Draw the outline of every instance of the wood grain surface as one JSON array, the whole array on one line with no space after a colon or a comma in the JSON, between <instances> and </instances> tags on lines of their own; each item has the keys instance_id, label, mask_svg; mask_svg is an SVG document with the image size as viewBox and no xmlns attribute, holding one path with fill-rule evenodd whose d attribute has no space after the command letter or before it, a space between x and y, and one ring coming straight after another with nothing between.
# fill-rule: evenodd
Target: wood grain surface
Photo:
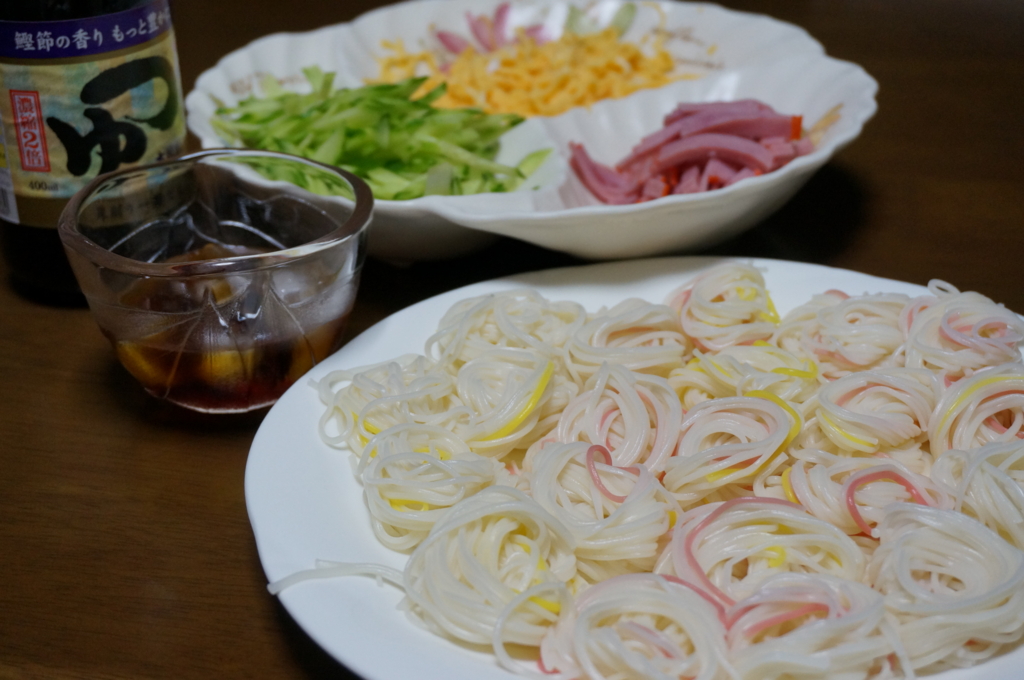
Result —
<instances>
[{"instance_id":1,"label":"wood grain surface","mask_svg":"<svg viewBox=\"0 0 1024 680\"><path fill-rule=\"evenodd\" d=\"M263 413L229 417L200 417L149 399L118 364L86 309L41 306L17 296L0 273L0 679L338 678L348 673L318 648L267 593L245 510L243 480L247 451ZM778 213L743 235L713 249L712 253L787 259L826 264L919 283L936 277L985 294L1024 313L1024 3L1018 0L738 0L722 3L730 8L768 14L804 27L835 57L859 63L880 82L879 111L858 140L835 157ZM356 0L174 0L173 10L185 89L221 56L266 33L304 30L347 20L382 3ZM404 307L443 290L496 276L578 263L575 259L510 239L468 258L401 268L368 261L349 336Z\"/></svg>"}]
</instances>

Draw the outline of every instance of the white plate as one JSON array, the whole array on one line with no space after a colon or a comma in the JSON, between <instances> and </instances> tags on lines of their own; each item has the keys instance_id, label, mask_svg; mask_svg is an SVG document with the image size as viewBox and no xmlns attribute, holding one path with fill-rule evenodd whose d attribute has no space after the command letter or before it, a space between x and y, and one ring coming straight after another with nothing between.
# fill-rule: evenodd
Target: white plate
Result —
<instances>
[{"instance_id":1,"label":"white plate","mask_svg":"<svg viewBox=\"0 0 1024 680\"><path fill-rule=\"evenodd\" d=\"M317 435L317 423L323 409L314 389L303 379L290 388L268 414L255 437L246 468L245 495L259 555L269 582L313 566L317 559L384 564L401 569L407 558L383 547L373 536L361 491L348 463L349 453L328 448ZM307 581L284 591L279 598L300 626L331 655L367 680L509 680L516 677L497 666L491 654L462 647L416 627L396 606L403 595L396 589L364 577ZM310 376L317 379L330 371L381 361L410 352L423 353L424 343L445 311L459 299L529 285L551 300L575 300L592 312L633 296L660 303L668 292L718 260L707 258L663 258L558 269L475 284L434 297L401 311L372 327L312 370ZM817 265L755 259L752 263L764 269L766 282L781 314L809 299L812 293L837 287L851 294L896 292L918 295L926 290L920 286ZM1009 680L1019 678L1024 649L974 668L931 676L937 680Z\"/></svg>"},{"instance_id":2,"label":"white plate","mask_svg":"<svg viewBox=\"0 0 1024 680\"><path fill-rule=\"evenodd\" d=\"M515 162L537 148L557 150L521 190L507 194L445 197L433 196L407 201L378 201L370 234L369 253L385 259L413 261L455 257L486 245L501 234L585 258L615 259L668 253L710 245L746 229L782 205L838 150L853 140L876 111L877 83L859 66L827 57L821 45L800 28L765 16L731 11L711 4L674 2L639 2L636 21L624 38L635 41L657 24L661 9L668 29L688 36L669 43L676 57L687 61L686 71L704 76L568 112L551 118L532 118L504 137L499 161ZM776 171L723 189L696 195L674 196L632 206L604 206L585 190L568 167L567 142L580 141L597 160L613 164L645 135L661 127L661 118L681 101L735 100L750 97L761 99L783 113L803 115L808 126L839 104L841 117L827 132L816 151ZM315 64L336 74L339 85L356 86L378 75L376 58L385 54L380 41L401 38L409 51L435 47L427 27L433 25L467 35L465 13L491 13L500 0L423 0L388 6L366 14L353 21L307 33L268 35L229 55L200 76L186 100L189 127L206 149L225 145L209 124L216 107L214 97L232 105L253 92L260 93L259 83L267 73L279 79L285 87L299 89L306 85L300 69ZM568 8L564 0L516 0L510 22L518 26L547 19L554 27ZM597 14L609 15L623 0L601 0L590 4Z\"/></svg>"}]
</instances>

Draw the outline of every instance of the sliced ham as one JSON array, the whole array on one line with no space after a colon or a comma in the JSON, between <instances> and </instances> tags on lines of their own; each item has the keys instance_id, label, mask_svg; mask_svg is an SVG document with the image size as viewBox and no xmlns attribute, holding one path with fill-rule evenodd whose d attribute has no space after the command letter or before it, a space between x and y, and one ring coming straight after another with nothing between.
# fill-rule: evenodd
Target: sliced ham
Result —
<instances>
[{"instance_id":1,"label":"sliced ham","mask_svg":"<svg viewBox=\"0 0 1024 680\"><path fill-rule=\"evenodd\" d=\"M804 137L793 142L795 148L798 156L807 155L813 152L815 147L813 142L810 138Z\"/></svg>"},{"instance_id":2,"label":"sliced ham","mask_svg":"<svg viewBox=\"0 0 1024 680\"><path fill-rule=\"evenodd\" d=\"M722 188L781 167L798 157L812 152L815 145L802 135L802 117L779 114L766 104L749 99L730 102L681 104L664 118L664 127L642 139L622 161L613 168L595 162L580 144L571 144L571 165L584 184L599 199L607 203L618 204L653 200L669 194L689 194Z\"/></svg>"},{"instance_id":3,"label":"sliced ham","mask_svg":"<svg viewBox=\"0 0 1024 680\"><path fill-rule=\"evenodd\" d=\"M789 135L793 126L793 118L761 109L744 100L733 107L718 107L694 113L678 119L660 130L644 138L617 167L621 170L658 147L674 139L699 134L715 132L740 136L755 140L764 137Z\"/></svg>"},{"instance_id":4,"label":"sliced ham","mask_svg":"<svg viewBox=\"0 0 1024 680\"><path fill-rule=\"evenodd\" d=\"M474 16L471 12L467 12L466 16L468 24L473 35L487 53L495 50L497 46L494 37L493 25L488 17L484 15Z\"/></svg>"},{"instance_id":5,"label":"sliced ham","mask_svg":"<svg viewBox=\"0 0 1024 680\"><path fill-rule=\"evenodd\" d=\"M770 169L776 169L784 165L796 157L796 152L791 142L780 137L775 137L762 140L761 145L768 150L772 157Z\"/></svg>"},{"instance_id":6,"label":"sliced ham","mask_svg":"<svg viewBox=\"0 0 1024 680\"><path fill-rule=\"evenodd\" d=\"M602 202L610 204L625 204L637 202L638 197L635 182L627 187L627 182L612 169L595 162L580 144L570 144L571 153L570 164L584 185Z\"/></svg>"},{"instance_id":7,"label":"sliced ham","mask_svg":"<svg viewBox=\"0 0 1024 680\"><path fill-rule=\"evenodd\" d=\"M681 118L703 111L730 111L735 109L761 111L776 113L772 107L757 100L747 99L725 102L683 103L664 117L663 124L668 125Z\"/></svg>"},{"instance_id":8,"label":"sliced ham","mask_svg":"<svg viewBox=\"0 0 1024 680\"><path fill-rule=\"evenodd\" d=\"M736 173L725 183L725 187L731 185L741 180L757 176L759 174L750 168L743 168Z\"/></svg>"},{"instance_id":9,"label":"sliced ham","mask_svg":"<svg viewBox=\"0 0 1024 680\"><path fill-rule=\"evenodd\" d=\"M543 24L536 24L526 27L524 30L525 35L535 41L538 45L550 42L551 40L544 28Z\"/></svg>"},{"instance_id":10,"label":"sliced ham","mask_svg":"<svg viewBox=\"0 0 1024 680\"><path fill-rule=\"evenodd\" d=\"M438 30L435 34L444 47L454 54L459 54L470 45L469 41L456 34L442 30Z\"/></svg>"},{"instance_id":11,"label":"sliced ham","mask_svg":"<svg viewBox=\"0 0 1024 680\"><path fill-rule=\"evenodd\" d=\"M705 191L711 189L719 188L726 185L731 178L737 173L736 169L716 157L712 157L706 163L700 179L700 190Z\"/></svg>"},{"instance_id":12,"label":"sliced ham","mask_svg":"<svg viewBox=\"0 0 1024 680\"><path fill-rule=\"evenodd\" d=\"M648 179L644 184L641 191L639 199L640 202L656 199L668 194L670 189L665 177L661 175L657 175Z\"/></svg>"},{"instance_id":13,"label":"sliced ham","mask_svg":"<svg viewBox=\"0 0 1024 680\"><path fill-rule=\"evenodd\" d=\"M771 169L774 157L765 147L754 141L730 135L714 133L696 135L668 143L659 149L655 169L659 172L670 167L712 157L716 157L740 166L747 166L763 172Z\"/></svg>"},{"instance_id":14,"label":"sliced ham","mask_svg":"<svg viewBox=\"0 0 1024 680\"><path fill-rule=\"evenodd\" d=\"M506 2L499 5L496 10L494 19L493 32L494 41L497 48L500 48L510 44L506 36L510 7L509 3Z\"/></svg>"},{"instance_id":15,"label":"sliced ham","mask_svg":"<svg viewBox=\"0 0 1024 680\"><path fill-rule=\"evenodd\" d=\"M677 194L700 193L700 183L701 171L698 165L690 165L682 174L679 181L674 189L673 193Z\"/></svg>"}]
</instances>

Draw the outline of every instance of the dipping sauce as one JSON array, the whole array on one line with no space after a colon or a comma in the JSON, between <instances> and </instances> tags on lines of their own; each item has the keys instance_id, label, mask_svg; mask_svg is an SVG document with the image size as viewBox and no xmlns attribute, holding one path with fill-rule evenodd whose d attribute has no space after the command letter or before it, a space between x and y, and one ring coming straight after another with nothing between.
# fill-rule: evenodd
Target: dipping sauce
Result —
<instances>
[{"instance_id":1,"label":"dipping sauce","mask_svg":"<svg viewBox=\"0 0 1024 680\"><path fill-rule=\"evenodd\" d=\"M257 274L196 277L171 283L154 279L142 279L132 284L120 295L121 308L133 310L112 329L101 326L112 341L119 360L150 394L192 409L208 412L239 412L270 405L308 370L340 347L354 296L354 280L337 276L336 284L323 285L330 274L319 270L270 268ZM166 262L187 262L262 253L270 250L211 244L170 259Z\"/></svg>"}]
</instances>

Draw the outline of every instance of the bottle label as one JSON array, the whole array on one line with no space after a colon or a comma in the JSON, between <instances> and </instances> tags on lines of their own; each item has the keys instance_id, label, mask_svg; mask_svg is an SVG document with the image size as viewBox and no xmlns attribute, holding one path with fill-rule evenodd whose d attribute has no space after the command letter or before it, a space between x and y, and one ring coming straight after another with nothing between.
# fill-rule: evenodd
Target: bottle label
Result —
<instances>
[{"instance_id":1,"label":"bottle label","mask_svg":"<svg viewBox=\"0 0 1024 680\"><path fill-rule=\"evenodd\" d=\"M185 135L179 71L168 0L156 0L131 10L79 20L39 22L0 21L0 218L33 226L55 228L61 209L71 196L96 176L127 164L145 164L181 153Z\"/></svg>"}]
</instances>

